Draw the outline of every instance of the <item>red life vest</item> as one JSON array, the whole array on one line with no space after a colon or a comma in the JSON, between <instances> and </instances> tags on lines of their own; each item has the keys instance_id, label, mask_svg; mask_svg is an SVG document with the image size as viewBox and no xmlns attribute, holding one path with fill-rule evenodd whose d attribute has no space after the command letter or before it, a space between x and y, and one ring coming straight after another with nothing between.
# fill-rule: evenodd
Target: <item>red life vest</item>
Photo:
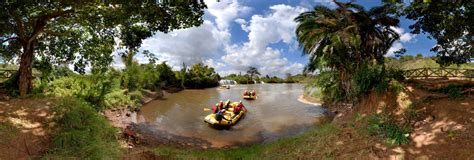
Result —
<instances>
[{"instance_id":1,"label":"red life vest","mask_svg":"<svg viewBox=\"0 0 474 160\"><path fill-rule=\"evenodd\" d=\"M235 107L234 110L234 114L238 114L242 109L244 107L242 103L241 103Z\"/></svg>"}]
</instances>

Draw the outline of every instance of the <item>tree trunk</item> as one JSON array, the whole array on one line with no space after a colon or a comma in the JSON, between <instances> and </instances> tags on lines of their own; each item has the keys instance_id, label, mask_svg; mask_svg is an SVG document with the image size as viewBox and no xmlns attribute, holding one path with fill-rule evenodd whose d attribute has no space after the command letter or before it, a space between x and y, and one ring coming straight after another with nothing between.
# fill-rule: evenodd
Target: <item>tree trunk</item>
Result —
<instances>
[{"instance_id":1,"label":"tree trunk","mask_svg":"<svg viewBox=\"0 0 474 160\"><path fill-rule=\"evenodd\" d=\"M34 42L29 42L31 43L24 44L23 47L23 54L21 55L19 73L18 85L20 94L21 98L25 96L31 91L32 87L32 66L34 55Z\"/></svg>"}]
</instances>

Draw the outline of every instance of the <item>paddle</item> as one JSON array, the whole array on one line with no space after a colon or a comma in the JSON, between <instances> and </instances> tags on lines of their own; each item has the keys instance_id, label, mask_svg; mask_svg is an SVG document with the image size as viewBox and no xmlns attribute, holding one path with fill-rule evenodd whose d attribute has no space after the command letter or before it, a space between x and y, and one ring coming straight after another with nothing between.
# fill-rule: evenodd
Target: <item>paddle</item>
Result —
<instances>
[{"instance_id":1,"label":"paddle","mask_svg":"<svg viewBox=\"0 0 474 160\"><path fill-rule=\"evenodd\" d=\"M211 111L211 109L207 108L203 108L203 111Z\"/></svg>"}]
</instances>

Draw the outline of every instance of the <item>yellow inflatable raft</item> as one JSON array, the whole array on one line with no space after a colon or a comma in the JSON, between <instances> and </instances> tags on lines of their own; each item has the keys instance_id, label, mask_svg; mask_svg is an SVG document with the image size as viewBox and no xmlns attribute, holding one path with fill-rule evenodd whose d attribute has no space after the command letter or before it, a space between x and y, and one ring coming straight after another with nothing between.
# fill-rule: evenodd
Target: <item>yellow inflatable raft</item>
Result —
<instances>
[{"instance_id":1,"label":"yellow inflatable raft","mask_svg":"<svg viewBox=\"0 0 474 160\"><path fill-rule=\"evenodd\" d=\"M257 98L257 96L254 96L246 95L242 97L245 99L252 100L258 99Z\"/></svg>"},{"instance_id":2,"label":"yellow inflatable raft","mask_svg":"<svg viewBox=\"0 0 474 160\"><path fill-rule=\"evenodd\" d=\"M244 115L247 111L246 107L245 109L244 107L239 114L234 117L234 112L233 114L234 107L238 105L240 103L238 102L234 102L230 104L230 107L229 107L224 115L225 119L220 120L222 121L217 121L215 118L216 114L214 113L212 113L205 117L204 120L207 123L214 126L231 126L236 124ZM226 120L227 119L229 120Z\"/></svg>"}]
</instances>

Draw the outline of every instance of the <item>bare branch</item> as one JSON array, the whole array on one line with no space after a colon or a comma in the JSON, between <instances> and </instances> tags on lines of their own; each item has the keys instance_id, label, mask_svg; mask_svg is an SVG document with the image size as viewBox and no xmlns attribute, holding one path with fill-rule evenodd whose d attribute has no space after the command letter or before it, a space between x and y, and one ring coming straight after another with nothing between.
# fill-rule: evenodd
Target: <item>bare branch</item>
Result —
<instances>
[{"instance_id":1,"label":"bare branch","mask_svg":"<svg viewBox=\"0 0 474 160\"><path fill-rule=\"evenodd\" d=\"M0 45L8 41L16 39L20 39L17 37L11 37L9 38L8 38L4 40L0 41Z\"/></svg>"}]
</instances>

